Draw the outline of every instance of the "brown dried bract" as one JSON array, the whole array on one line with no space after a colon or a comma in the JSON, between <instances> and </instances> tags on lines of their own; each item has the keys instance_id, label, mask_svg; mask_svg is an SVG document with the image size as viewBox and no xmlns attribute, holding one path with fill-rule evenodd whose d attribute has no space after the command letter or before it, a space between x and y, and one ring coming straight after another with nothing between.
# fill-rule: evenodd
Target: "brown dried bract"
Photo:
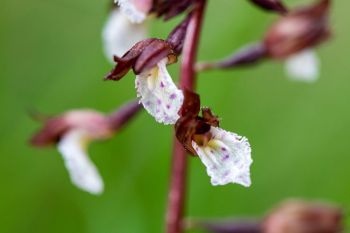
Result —
<instances>
[{"instance_id":1,"label":"brown dried bract","mask_svg":"<svg viewBox=\"0 0 350 233\"><path fill-rule=\"evenodd\" d=\"M185 90L184 93L184 102L182 107L179 112L180 117L178 121L176 122L175 127L176 136L179 141L190 153L195 154L196 153L192 146L192 141L195 140L200 146L207 141L212 137L208 134L211 126L217 127L219 124L219 119L213 114L209 108L202 108L202 116L198 115L200 111L200 100L199 96L195 93Z\"/></svg>"},{"instance_id":2,"label":"brown dried bract","mask_svg":"<svg viewBox=\"0 0 350 233\"><path fill-rule=\"evenodd\" d=\"M264 42L268 55L274 58L284 58L310 47L314 47L329 38L330 34L330 28L329 30L328 20L330 4L330 0L322 0L311 6L298 9L293 11L285 17L283 17L272 26L268 31L265 37Z\"/></svg>"}]
</instances>

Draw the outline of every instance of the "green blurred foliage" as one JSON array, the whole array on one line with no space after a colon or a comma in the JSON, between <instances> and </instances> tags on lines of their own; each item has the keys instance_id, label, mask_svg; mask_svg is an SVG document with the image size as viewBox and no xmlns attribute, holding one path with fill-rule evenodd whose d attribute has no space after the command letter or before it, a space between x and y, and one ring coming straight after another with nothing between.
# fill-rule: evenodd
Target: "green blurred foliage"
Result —
<instances>
[{"instance_id":1,"label":"green blurred foliage","mask_svg":"<svg viewBox=\"0 0 350 233\"><path fill-rule=\"evenodd\" d=\"M35 0L31 1L4 0L0 9L0 101L2 109L1 116L0 152L2 156L0 167L0 232L23 233L28 232L45 233L66 232L96 233L111 232L163 232L169 174L172 127L157 125L150 116L144 113L110 141L93 144L89 151L105 179L106 189L102 196L95 197L81 191L71 185L58 152L53 147L42 150L30 147L27 142L32 133L40 126L28 117L27 110L33 108L45 113L56 114L70 109L86 107L108 112L135 96L133 74L118 82L103 82L102 78L111 67L102 54L101 31L108 12L108 1ZM222 119L222 127L248 137L253 148L252 187L247 189L236 185L212 187L201 163L197 158L190 158L190 170L187 215L196 217L259 216L276 203L288 197L300 197L326 200L337 203L347 210L350 206L349 165L350 112L349 105L350 91L349 66L350 38L348 9L350 5L349 1L335 1L332 13L332 23L334 27L334 38L327 44L318 49L322 62L322 76L316 84L308 84L288 81L284 74L282 64L267 62L254 68L231 71L214 71L199 75L198 89L203 105L210 106ZM201 59L221 58L245 43L255 41L261 37L265 29L278 16L265 13L249 5L247 1L221 0L210 0L199 53ZM168 22L151 22L152 36L165 37L179 19ZM178 70L176 65L170 68L174 79L178 78ZM312 1L291 1L285 1L291 6Z\"/></svg>"}]
</instances>

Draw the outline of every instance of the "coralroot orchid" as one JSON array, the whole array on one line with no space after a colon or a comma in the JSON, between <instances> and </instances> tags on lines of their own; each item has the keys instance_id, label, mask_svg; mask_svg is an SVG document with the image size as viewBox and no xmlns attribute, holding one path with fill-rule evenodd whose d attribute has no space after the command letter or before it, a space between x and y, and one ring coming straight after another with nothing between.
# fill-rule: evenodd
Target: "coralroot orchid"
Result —
<instances>
[{"instance_id":1,"label":"coralroot orchid","mask_svg":"<svg viewBox=\"0 0 350 233\"><path fill-rule=\"evenodd\" d=\"M58 116L48 118L44 124L43 128L32 137L31 142L34 146L41 147L56 144L56 145L64 160L72 182L78 187L93 194L99 194L103 192L104 186L103 181L98 171L87 155L87 147L90 142L98 140L105 140L111 137L140 110L140 105L136 102L132 102L111 115L107 116L93 110L86 109L69 111Z\"/></svg>"},{"instance_id":2,"label":"coralroot orchid","mask_svg":"<svg viewBox=\"0 0 350 233\"><path fill-rule=\"evenodd\" d=\"M288 10L281 0L248 0L256 6L279 14L280 18L268 29L264 37L260 42L246 46L229 58L216 62L197 64L196 70L197 53L207 0L114 0L118 5L111 13L103 32L104 45L106 55L114 60L115 66L105 78L107 80L120 81L131 69L135 76L135 84L138 100L128 104L109 116L92 110L74 110L48 119L41 130L32 138L32 144L36 146L56 145L64 160L73 183L80 188L96 195L103 191L103 181L96 168L87 155L86 149L87 143L97 140L104 140L110 138L140 110L141 103L145 109L158 123L174 125L175 130L166 225L166 233L184 233L183 221L186 190L188 153L192 154L203 163L213 186L236 183L246 187L251 186L250 169L252 162L250 144L246 138L220 128L220 119L207 107L201 107L199 95L195 93L196 76L198 71L217 68L229 68L253 64L265 59L285 60L288 73L305 81L313 81L318 74L318 61L313 51L314 48L329 38L330 33L328 17L331 0L321 0L312 6ZM171 32L166 39L156 38L145 38L145 20L152 15L165 21L182 14L186 16ZM272 229L280 229L280 232L298 232L292 227L292 231L283 231L290 226L276 215L270 214L263 229L261 223L235 225L232 232L267 233L277 233ZM175 84L166 66L177 62L182 55L179 84ZM331 219L325 229L337 230L338 222L333 219L337 212L323 214L325 220ZM282 208L282 216L297 223L304 229L309 226ZM309 214L308 207L305 216L317 219L312 224L317 225L320 215ZM307 233L317 233L310 231L301 231ZM296 209L303 213L303 208ZM212 230L221 233L226 231Z\"/></svg>"}]
</instances>

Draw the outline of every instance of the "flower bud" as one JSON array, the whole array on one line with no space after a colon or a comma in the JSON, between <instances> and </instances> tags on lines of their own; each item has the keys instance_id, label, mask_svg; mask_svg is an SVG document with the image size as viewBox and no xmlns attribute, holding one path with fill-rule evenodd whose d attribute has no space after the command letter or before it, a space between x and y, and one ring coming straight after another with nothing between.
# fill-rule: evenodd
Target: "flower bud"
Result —
<instances>
[{"instance_id":1,"label":"flower bud","mask_svg":"<svg viewBox=\"0 0 350 233\"><path fill-rule=\"evenodd\" d=\"M278 21L269 29L265 37L264 42L268 55L273 58L285 58L293 54L300 52L305 49L317 46L320 43L329 38L330 32L328 24L328 16L330 4L330 0L321 0L316 4L308 7L304 7L293 11L289 14Z\"/></svg>"},{"instance_id":2,"label":"flower bud","mask_svg":"<svg viewBox=\"0 0 350 233\"><path fill-rule=\"evenodd\" d=\"M263 233L337 233L342 231L342 211L337 207L329 204L318 202L308 202L300 200L289 200L281 204L267 216L263 224Z\"/></svg>"}]
</instances>

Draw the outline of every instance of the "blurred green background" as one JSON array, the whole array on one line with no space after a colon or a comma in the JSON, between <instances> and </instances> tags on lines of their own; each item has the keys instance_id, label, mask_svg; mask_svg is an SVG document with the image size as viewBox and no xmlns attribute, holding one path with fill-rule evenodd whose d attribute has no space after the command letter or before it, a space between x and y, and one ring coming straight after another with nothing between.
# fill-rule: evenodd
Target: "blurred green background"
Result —
<instances>
[{"instance_id":1,"label":"blurred green background","mask_svg":"<svg viewBox=\"0 0 350 233\"><path fill-rule=\"evenodd\" d=\"M35 108L44 113L56 114L70 109L86 107L108 112L135 96L133 74L118 82L103 82L102 77L112 68L102 53L101 33L108 11L108 1L35 0L31 1L4 0L0 9L0 81L1 123L0 146L1 159L0 168L0 232L22 233L26 232L51 233L163 232L169 174L172 127L156 124L149 115L142 113L124 130L111 140L93 144L89 152L105 180L106 190L102 196L93 196L79 190L71 185L61 158L55 148L39 149L30 147L27 142L32 133L41 126L28 117L27 110ZM288 197L300 197L326 200L337 203L347 210L350 206L349 165L350 112L349 105L350 93L349 60L350 48L349 13L350 1L335 1L332 13L332 23L335 32L334 38L318 50L322 63L322 77L314 85L289 81L285 76L282 64L267 62L254 68L231 71L218 71L199 74L198 91L201 95L202 105L212 107L215 113L222 117L222 127L248 137L253 148L252 187L247 189L237 185L228 185L224 187L212 187L201 162L196 158L190 158L190 170L187 215L199 217L260 216L274 204ZM222 57L246 43L259 39L266 28L277 16L265 13L253 7L245 1L225 0L210 0L199 53L200 59L213 59ZM151 36L165 37L181 17L167 23L151 22ZM285 0L289 6L312 2L308 0ZM170 70L174 79L178 79L178 65L173 65Z\"/></svg>"}]
</instances>

